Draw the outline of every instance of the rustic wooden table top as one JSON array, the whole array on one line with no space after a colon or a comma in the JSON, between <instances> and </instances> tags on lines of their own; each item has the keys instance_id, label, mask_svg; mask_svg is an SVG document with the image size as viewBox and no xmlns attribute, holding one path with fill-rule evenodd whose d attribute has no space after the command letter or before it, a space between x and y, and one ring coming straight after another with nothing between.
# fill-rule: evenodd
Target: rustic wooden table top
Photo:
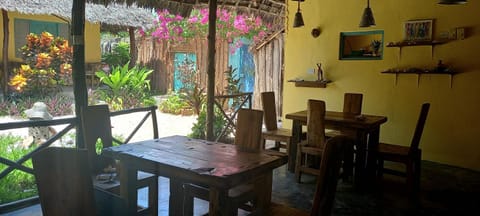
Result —
<instances>
[{"instance_id":1,"label":"rustic wooden table top","mask_svg":"<svg viewBox=\"0 0 480 216\"><path fill-rule=\"evenodd\" d=\"M235 145L188 138L184 136L171 136L158 139L154 139L107 148L102 151L104 155L129 163L136 164L140 170L143 170L142 164L145 165L145 171L154 172L162 176L182 179L188 182L205 184L221 188L229 188L239 184L250 178L254 177L287 163L287 155L273 151L247 152L239 150ZM148 170L152 168L152 163L154 166L154 170Z\"/></svg>"},{"instance_id":2,"label":"rustic wooden table top","mask_svg":"<svg viewBox=\"0 0 480 216\"><path fill-rule=\"evenodd\" d=\"M326 111L325 116L325 123L328 125L340 125L344 127L356 128L375 127L386 122L388 118L384 116L368 115L363 114L361 115L355 115L341 112L333 111ZM286 114L285 118L300 122L305 125L307 121L307 110Z\"/></svg>"}]
</instances>

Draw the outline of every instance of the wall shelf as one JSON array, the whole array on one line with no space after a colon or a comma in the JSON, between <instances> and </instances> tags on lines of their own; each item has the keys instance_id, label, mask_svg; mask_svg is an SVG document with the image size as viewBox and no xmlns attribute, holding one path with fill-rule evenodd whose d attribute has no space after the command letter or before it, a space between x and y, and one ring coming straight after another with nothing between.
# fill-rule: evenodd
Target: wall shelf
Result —
<instances>
[{"instance_id":1,"label":"wall shelf","mask_svg":"<svg viewBox=\"0 0 480 216\"><path fill-rule=\"evenodd\" d=\"M398 47L399 49L399 58L401 58L402 53L402 49L403 47L418 46L430 46L431 48L431 55L433 59L434 47L434 46L444 44L450 42L447 40L433 40L431 41L404 41L394 42L390 42L385 46L388 47Z\"/></svg>"},{"instance_id":2,"label":"wall shelf","mask_svg":"<svg viewBox=\"0 0 480 216\"><path fill-rule=\"evenodd\" d=\"M320 88L326 88L327 84L330 81L321 80L323 81L307 81L301 80L297 81L293 80L288 82L293 82L295 83L295 87L303 87Z\"/></svg>"},{"instance_id":3,"label":"wall shelf","mask_svg":"<svg viewBox=\"0 0 480 216\"><path fill-rule=\"evenodd\" d=\"M435 75L448 75L450 78L450 89L452 86L452 76L453 76L458 73L457 72L449 70L445 71L439 71L423 69L417 69L413 68L411 69L407 69L403 70L399 69L391 69L384 71L380 72L383 74L395 74L395 85L397 85L397 83L398 75L403 74L416 74L417 76L417 88L419 85L420 76L425 74L428 75L428 74Z\"/></svg>"}]
</instances>

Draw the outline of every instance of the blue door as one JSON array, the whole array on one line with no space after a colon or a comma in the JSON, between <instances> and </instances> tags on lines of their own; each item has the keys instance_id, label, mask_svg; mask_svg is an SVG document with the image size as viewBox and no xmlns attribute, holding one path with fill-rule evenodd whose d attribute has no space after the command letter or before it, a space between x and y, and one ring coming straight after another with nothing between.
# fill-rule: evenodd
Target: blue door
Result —
<instances>
[{"instance_id":1,"label":"blue door","mask_svg":"<svg viewBox=\"0 0 480 216\"><path fill-rule=\"evenodd\" d=\"M253 55L249 51L249 46L251 42L244 39L239 39L242 40L242 46L237 48L230 47L229 62L233 69L236 69L235 73L233 76L240 79L240 92L253 92L254 86L254 81L255 65L253 59Z\"/></svg>"},{"instance_id":2,"label":"blue door","mask_svg":"<svg viewBox=\"0 0 480 216\"><path fill-rule=\"evenodd\" d=\"M174 91L178 91L184 87L186 83L184 83L184 81L189 79L186 77L191 77L195 75L191 73L196 73L197 68L196 61L196 54L194 53L177 52L174 56L174 70L173 89Z\"/></svg>"}]
</instances>

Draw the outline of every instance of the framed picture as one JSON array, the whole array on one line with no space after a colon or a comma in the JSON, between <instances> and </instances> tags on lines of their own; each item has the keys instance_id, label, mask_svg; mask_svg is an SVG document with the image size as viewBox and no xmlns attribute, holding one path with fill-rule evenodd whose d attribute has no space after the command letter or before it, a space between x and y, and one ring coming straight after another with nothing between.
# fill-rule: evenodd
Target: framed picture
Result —
<instances>
[{"instance_id":1,"label":"framed picture","mask_svg":"<svg viewBox=\"0 0 480 216\"><path fill-rule=\"evenodd\" d=\"M433 19L427 19L423 20L414 20L408 21L404 23L404 40L407 41L428 41L432 40L432 35Z\"/></svg>"}]
</instances>

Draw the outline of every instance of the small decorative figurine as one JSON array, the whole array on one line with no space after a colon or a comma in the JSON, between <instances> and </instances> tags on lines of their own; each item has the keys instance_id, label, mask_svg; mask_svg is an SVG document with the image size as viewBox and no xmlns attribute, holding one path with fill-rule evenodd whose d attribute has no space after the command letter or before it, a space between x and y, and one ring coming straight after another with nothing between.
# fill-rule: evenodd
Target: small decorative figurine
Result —
<instances>
[{"instance_id":1,"label":"small decorative figurine","mask_svg":"<svg viewBox=\"0 0 480 216\"><path fill-rule=\"evenodd\" d=\"M317 77L318 75L317 80L318 81L322 81L323 79L323 70L321 68L321 63L317 63L317 72L318 70Z\"/></svg>"}]
</instances>

